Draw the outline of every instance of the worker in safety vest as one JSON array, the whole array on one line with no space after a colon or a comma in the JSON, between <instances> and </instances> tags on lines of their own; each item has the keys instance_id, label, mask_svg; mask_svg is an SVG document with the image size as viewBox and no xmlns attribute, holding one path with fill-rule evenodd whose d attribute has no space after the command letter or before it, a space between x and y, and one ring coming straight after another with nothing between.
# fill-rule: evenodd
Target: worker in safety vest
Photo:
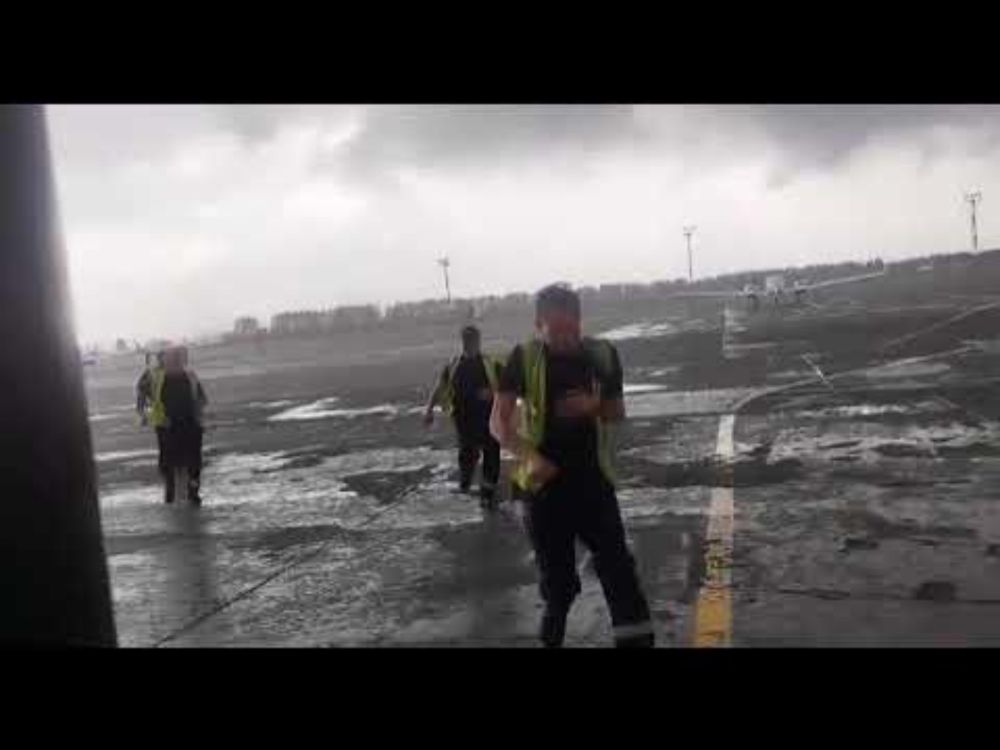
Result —
<instances>
[{"instance_id":1,"label":"worker in safety vest","mask_svg":"<svg viewBox=\"0 0 1000 750\"><path fill-rule=\"evenodd\" d=\"M540 591L545 604L540 636L544 646L562 646L568 612L581 587L575 560L577 538L592 552L594 566L610 610L616 646L653 646L654 638L649 609L627 543L615 489L614 440L618 424L624 419L623 374L617 351L608 341L582 337L580 298L566 286L554 285L539 291L536 301L537 338L514 348L502 373L491 419L491 431L503 447L517 455L518 463L513 479L526 499L526 523L540 577Z\"/></svg>"},{"instance_id":2,"label":"worker in safety vest","mask_svg":"<svg viewBox=\"0 0 1000 750\"><path fill-rule=\"evenodd\" d=\"M474 471L482 454L483 465L480 486L480 502L485 509L494 509L497 502L497 486L500 473L500 448L489 432L489 420L499 376L500 364L481 352L481 335L479 329L472 325L464 327L461 333L463 352L448 363L441 372L427 404L424 419L426 426L432 425L434 408L438 404L453 418L459 444L459 488L464 494L470 491Z\"/></svg>"},{"instance_id":3,"label":"worker in safety vest","mask_svg":"<svg viewBox=\"0 0 1000 750\"><path fill-rule=\"evenodd\" d=\"M157 439L158 457L158 468L161 475L165 477L167 470L165 447L165 418L162 412L162 405L157 406L154 394L159 388L162 381L164 362L164 353L162 350L155 353L146 352L146 366L136 385L137 398L136 407L140 419L140 423L143 427L152 426Z\"/></svg>"},{"instance_id":4,"label":"worker in safety vest","mask_svg":"<svg viewBox=\"0 0 1000 750\"><path fill-rule=\"evenodd\" d=\"M194 372L188 368L188 352L186 347L173 347L166 350L163 357L164 367L153 373L153 396L150 420L156 429L160 443L160 470L165 482L165 503L173 503L175 495L177 470L187 470L188 497L192 504L201 506L200 479L202 466L203 414L207 399L203 386Z\"/></svg>"},{"instance_id":5,"label":"worker in safety vest","mask_svg":"<svg viewBox=\"0 0 1000 750\"><path fill-rule=\"evenodd\" d=\"M149 412L153 399L153 389L154 373L163 368L163 352L146 352L145 357L145 367L136 385L136 410L142 426L147 426L149 422Z\"/></svg>"}]
</instances>

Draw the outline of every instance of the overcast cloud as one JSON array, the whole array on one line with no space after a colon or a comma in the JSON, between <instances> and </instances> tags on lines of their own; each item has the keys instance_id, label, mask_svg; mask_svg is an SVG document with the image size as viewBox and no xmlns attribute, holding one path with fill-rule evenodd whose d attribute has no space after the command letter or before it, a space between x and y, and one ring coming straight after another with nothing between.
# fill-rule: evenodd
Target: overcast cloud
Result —
<instances>
[{"instance_id":1,"label":"overcast cloud","mask_svg":"<svg viewBox=\"0 0 1000 750\"><path fill-rule=\"evenodd\" d=\"M981 188L980 247L992 247L999 239L991 205L1000 198L1000 108L993 106L772 106L278 106L50 106L48 110L79 334L86 341L204 334L228 329L237 314L267 318L278 310L424 298L442 294L437 256L451 256L453 290L459 296L532 289L556 278L583 284L673 278L687 273L681 226L695 223L695 274L881 256L887 260L968 248L968 214L961 197L966 189Z\"/></svg>"}]
</instances>

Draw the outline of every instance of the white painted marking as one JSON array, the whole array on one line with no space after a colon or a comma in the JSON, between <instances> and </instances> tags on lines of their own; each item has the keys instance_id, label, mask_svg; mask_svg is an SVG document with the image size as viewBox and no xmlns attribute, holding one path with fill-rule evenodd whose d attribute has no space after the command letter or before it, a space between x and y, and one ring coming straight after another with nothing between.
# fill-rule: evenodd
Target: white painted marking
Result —
<instances>
[{"instance_id":1,"label":"white painted marking","mask_svg":"<svg viewBox=\"0 0 1000 750\"><path fill-rule=\"evenodd\" d=\"M725 647L731 645L732 623L731 586L731 574L734 528L734 496L732 486L712 487L706 536L706 568L705 579L699 593L696 607L694 645L698 647ZM729 463L734 456L734 441L733 437L735 414L726 414L720 420L716 451L719 460Z\"/></svg>"},{"instance_id":2,"label":"white painted marking","mask_svg":"<svg viewBox=\"0 0 1000 750\"><path fill-rule=\"evenodd\" d=\"M735 414L725 414L720 420L717 442L716 455L723 460L731 460L734 454L734 442L733 437L735 418Z\"/></svg>"},{"instance_id":3,"label":"white painted marking","mask_svg":"<svg viewBox=\"0 0 1000 750\"><path fill-rule=\"evenodd\" d=\"M623 387L623 391L626 395L646 393L657 392L663 391L667 389L666 385L658 384L636 383L638 384L625 384Z\"/></svg>"},{"instance_id":4,"label":"white painted marking","mask_svg":"<svg viewBox=\"0 0 1000 750\"><path fill-rule=\"evenodd\" d=\"M601 338L613 341L618 341L641 338L650 338L666 336L676 333L679 329L670 322L653 323L648 321L644 321L606 331L597 335Z\"/></svg>"}]
</instances>

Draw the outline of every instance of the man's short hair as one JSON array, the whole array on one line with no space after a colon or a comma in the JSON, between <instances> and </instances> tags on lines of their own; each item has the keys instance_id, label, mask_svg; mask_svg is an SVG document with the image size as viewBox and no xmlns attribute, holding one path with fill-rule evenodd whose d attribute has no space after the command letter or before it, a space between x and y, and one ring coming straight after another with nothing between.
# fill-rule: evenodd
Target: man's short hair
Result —
<instances>
[{"instance_id":1,"label":"man's short hair","mask_svg":"<svg viewBox=\"0 0 1000 750\"><path fill-rule=\"evenodd\" d=\"M540 290L536 296L536 317L540 317L549 312L557 311L565 312L580 318L581 312L581 305L579 295L567 284L558 283L547 286Z\"/></svg>"},{"instance_id":2,"label":"man's short hair","mask_svg":"<svg viewBox=\"0 0 1000 750\"><path fill-rule=\"evenodd\" d=\"M475 325L467 325L461 329L461 337L463 340L476 339L482 338L480 331Z\"/></svg>"}]
</instances>

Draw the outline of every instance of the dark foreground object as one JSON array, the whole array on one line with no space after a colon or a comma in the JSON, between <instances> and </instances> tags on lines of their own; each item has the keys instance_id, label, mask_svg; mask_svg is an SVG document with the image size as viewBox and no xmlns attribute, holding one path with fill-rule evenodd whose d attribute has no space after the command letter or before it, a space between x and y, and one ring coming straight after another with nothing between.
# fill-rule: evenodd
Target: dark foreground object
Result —
<instances>
[{"instance_id":1,"label":"dark foreground object","mask_svg":"<svg viewBox=\"0 0 1000 750\"><path fill-rule=\"evenodd\" d=\"M0 595L4 604L0 624L0 643L42 646L115 646L116 639L102 539L80 358L67 306L67 282L54 202L54 191L43 109L34 105L0 105L0 290L0 338L5 344L0 366L0 422L2 429L0 480Z\"/></svg>"}]
</instances>

